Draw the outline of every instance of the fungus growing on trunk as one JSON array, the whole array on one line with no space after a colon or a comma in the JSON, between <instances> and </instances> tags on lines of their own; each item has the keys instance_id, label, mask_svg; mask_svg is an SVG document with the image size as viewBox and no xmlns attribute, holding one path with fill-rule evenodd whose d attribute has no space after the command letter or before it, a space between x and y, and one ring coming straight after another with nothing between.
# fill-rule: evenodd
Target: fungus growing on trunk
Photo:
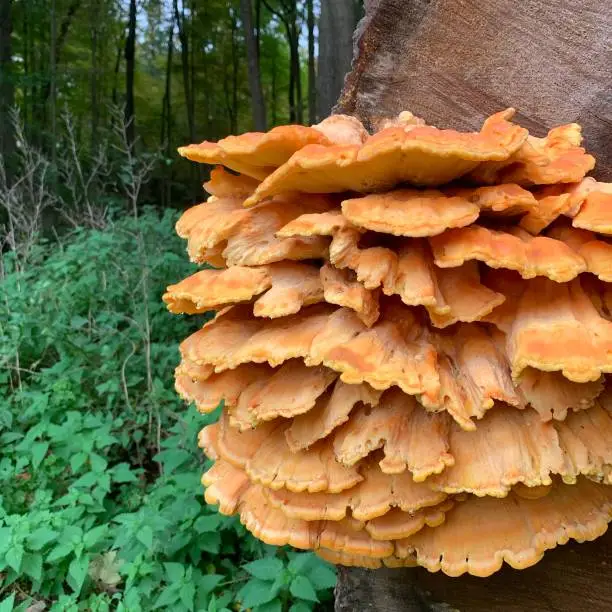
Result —
<instances>
[{"instance_id":1,"label":"fungus growing on trunk","mask_svg":"<svg viewBox=\"0 0 612 612\"><path fill-rule=\"evenodd\" d=\"M612 370L612 248L606 235L612 234L612 185L585 178L595 159L582 148L579 125L555 127L542 139L511 122L512 110L490 116L480 132L466 133L429 127L405 112L370 137L355 118L336 115L311 128L290 126L182 148L181 153L192 160L225 166L243 175L216 168L207 184L210 200L186 211L176 225L194 262L215 264L168 288L163 298L171 312L191 314L217 309L216 317L180 344L182 360L176 371L176 391L204 413L224 402L220 421L201 430L199 444L214 463L203 477L207 502L218 504L222 514L237 514L248 530L267 543L311 549L334 563L374 568L421 565L432 571L489 576L505 563L521 569L540 561L545 551L573 538L581 542L601 536L612 517L612 395L604 376Z\"/></svg>"}]
</instances>

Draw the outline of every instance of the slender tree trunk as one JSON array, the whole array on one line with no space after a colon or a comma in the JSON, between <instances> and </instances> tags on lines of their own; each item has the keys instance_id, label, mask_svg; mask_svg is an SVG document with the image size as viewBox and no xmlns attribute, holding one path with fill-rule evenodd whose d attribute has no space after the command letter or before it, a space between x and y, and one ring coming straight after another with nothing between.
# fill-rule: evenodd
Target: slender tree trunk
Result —
<instances>
[{"instance_id":1,"label":"slender tree trunk","mask_svg":"<svg viewBox=\"0 0 612 612\"><path fill-rule=\"evenodd\" d=\"M307 15L308 37L308 112L309 124L313 125L316 121L316 84L315 61L315 42L314 29L315 25L314 6L314 0L307 0Z\"/></svg>"},{"instance_id":2,"label":"slender tree trunk","mask_svg":"<svg viewBox=\"0 0 612 612\"><path fill-rule=\"evenodd\" d=\"M53 8L51 16L51 40L50 69L52 70L60 64L62 50L64 46L73 20L77 12L81 5L81 0L73 0L69 6L66 14L59 27L59 32L57 32L56 10ZM52 78L43 86L42 95L42 110L43 114L50 96L52 87Z\"/></svg>"},{"instance_id":3,"label":"slender tree trunk","mask_svg":"<svg viewBox=\"0 0 612 612\"><path fill-rule=\"evenodd\" d=\"M190 100L191 104L190 113L192 118L193 126L192 141L195 141L196 135L195 109L196 91L196 72L195 51L196 47L195 34L195 27L190 27L188 31L190 56L190 88L191 96ZM194 17L196 13L195 0L191 0L190 12L191 24L193 24ZM202 165L198 164L195 166L199 177L202 173Z\"/></svg>"},{"instance_id":4,"label":"slender tree trunk","mask_svg":"<svg viewBox=\"0 0 612 612\"><path fill-rule=\"evenodd\" d=\"M128 34L126 40L125 52L126 68L126 90L125 119L127 127L127 133L128 143L131 147L135 141L135 119L134 86L135 52L136 28L136 15L137 9L136 4L136 0L130 0L128 27Z\"/></svg>"},{"instance_id":5,"label":"slender tree trunk","mask_svg":"<svg viewBox=\"0 0 612 612\"><path fill-rule=\"evenodd\" d=\"M275 44L272 58L271 77L271 95L272 107L271 111L272 119L272 126L276 125L277 121L277 60L278 50Z\"/></svg>"},{"instance_id":6,"label":"slender tree trunk","mask_svg":"<svg viewBox=\"0 0 612 612\"><path fill-rule=\"evenodd\" d=\"M56 51L57 43L56 16L56 0L51 0L51 25L50 38L51 42L50 49L50 96L49 98L51 130L51 154L52 168L56 169L57 153L57 57L58 55ZM52 176L55 178L55 171Z\"/></svg>"},{"instance_id":7,"label":"slender tree trunk","mask_svg":"<svg viewBox=\"0 0 612 612\"><path fill-rule=\"evenodd\" d=\"M317 93L318 115L321 119L329 114L339 95L343 86L344 78L350 69L353 49L352 36L356 21L355 5L354 0L321 0L321 14L319 24L319 52L317 78Z\"/></svg>"},{"instance_id":8,"label":"slender tree trunk","mask_svg":"<svg viewBox=\"0 0 612 612\"><path fill-rule=\"evenodd\" d=\"M12 71L12 46L11 41L12 31L11 8L12 0L0 0L0 154L6 157L14 151L14 135L13 128L10 118L10 110L14 103L14 87Z\"/></svg>"},{"instance_id":9,"label":"slender tree trunk","mask_svg":"<svg viewBox=\"0 0 612 612\"><path fill-rule=\"evenodd\" d=\"M195 132L194 107L192 100L191 82L189 64L189 41L185 26L185 19L184 10L179 12L178 0L174 0L174 7L175 17L178 27L178 31L181 48L181 55L183 78L183 84L187 116L190 142L195 142L196 137Z\"/></svg>"},{"instance_id":10,"label":"slender tree trunk","mask_svg":"<svg viewBox=\"0 0 612 612\"><path fill-rule=\"evenodd\" d=\"M291 40L290 40L292 60L292 69L294 72L294 83L296 91L295 95L296 99L296 119L298 124L303 124L304 120L303 113L302 83L301 78L301 73L299 53L299 33L297 21L297 13L294 7L292 12L292 16L290 24L291 34Z\"/></svg>"},{"instance_id":11,"label":"slender tree trunk","mask_svg":"<svg viewBox=\"0 0 612 612\"><path fill-rule=\"evenodd\" d=\"M111 97L113 106L117 106L118 102L118 92L119 74L121 59L125 45L125 41L122 39L117 49L115 64L113 74L113 85Z\"/></svg>"},{"instance_id":12,"label":"slender tree trunk","mask_svg":"<svg viewBox=\"0 0 612 612\"><path fill-rule=\"evenodd\" d=\"M164 148L167 160L171 159L172 125L171 92L172 63L173 59L173 45L174 19L172 19L169 29L168 36L166 68L165 85L165 89L162 107L161 130L160 146ZM163 202L164 206L170 205L170 196L172 176L172 165L164 166L165 169L163 180L164 184L163 193Z\"/></svg>"},{"instance_id":13,"label":"slender tree trunk","mask_svg":"<svg viewBox=\"0 0 612 612\"><path fill-rule=\"evenodd\" d=\"M239 111L238 86L239 56L237 52L237 42L236 38L237 28L237 23L234 11L231 11L231 24L232 74L232 104L234 121L232 127L232 133L236 133L238 130L238 117Z\"/></svg>"},{"instance_id":14,"label":"slender tree trunk","mask_svg":"<svg viewBox=\"0 0 612 612\"><path fill-rule=\"evenodd\" d=\"M289 113L289 123L297 123L296 84L296 80L295 59L294 55L295 51L295 47L293 39L293 30L289 21L283 18L282 20L285 27L286 35L289 47L290 54L289 61L289 86L288 91Z\"/></svg>"},{"instance_id":15,"label":"slender tree trunk","mask_svg":"<svg viewBox=\"0 0 612 612\"><path fill-rule=\"evenodd\" d=\"M266 117L265 102L261 83L259 50L258 45L258 38L253 30L252 9L251 0L241 0L241 18L245 34L249 85L251 96L251 104L254 127L256 131L266 131Z\"/></svg>"},{"instance_id":16,"label":"slender tree trunk","mask_svg":"<svg viewBox=\"0 0 612 612\"><path fill-rule=\"evenodd\" d=\"M98 61L99 15L99 0L94 0L92 10L91 35L91 83L90 81L91 92L91 152L94 153L98 145L99 106L98 95Z\"/></svg>"},{"instance_id":17,"label":"slender tree trunk","mask_svg":"<svg viewBox=\"0 0 612 612\"><path fill-rule=\"evenodd\" d=\"M30 74L30 60L31 50L30 37L28 23L29 21L27 17L26 11L24 11L24 15L22 20L23 32L23 48L24 74ZM26 136L29 137L30 113L30 108L31 88L26 82L22 86L23 95L22 114ZM1 29L3 20L0 19L0 27Z\"/></svg>"}]
</instances>

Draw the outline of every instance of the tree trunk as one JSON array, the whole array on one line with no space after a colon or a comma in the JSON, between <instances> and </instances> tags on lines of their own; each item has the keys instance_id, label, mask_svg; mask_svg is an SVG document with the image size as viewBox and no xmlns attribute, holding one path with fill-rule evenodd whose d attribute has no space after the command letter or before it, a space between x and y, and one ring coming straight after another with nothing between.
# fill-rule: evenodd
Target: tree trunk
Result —
<instances>
[{"instance_id":1,"label":"tree trunk","mask_svg":"<svg viewBox=\"0 0 612 612\"><path fill-rule=\"evenodd\" d=\"M185 18L184 11L179 11L178 0L174 0L174 7L175 17L178 27L178 31L181 48L181 58L183 78L183 84L188 124L190 142L195 142L196 137L195 130L194 105L192 101L193 93L191 89L191 82L189 64L189 41L185 26Z\"/></svg>"},{"instance_id":2,"label":"tree trunk","mask_svg":"<svg viewBox=\"0 0 612 612\"><path fill-rule=\"evenodd\" d=\"M168 36L166 66L165 89L162 104L161 130L160 145L165 151L166 157L169 161L172 157L172 118L171 95L171 82L172 72L173 50L174 18L169 27ZM172 176L172 164L164 165L163 186L162 200L164 207L170 206L170 196Z\"/></svg>"},{"instance_id":3,"label":"tree trunk","mask_svg":"<svg viewBox=\"0 0 612 612\"><path fill-rule=\"evenodd\" d=\"M51 40L50 51L50 93L48 101L49 103L49 111L51 126L51 143L50 141L52 169L56 169L57 153L57 117L56 113L57 91L57 64L58 54L56 50L57 46L56 15L56 0L51 0L51 13L50 17L51 21L50 42ZM55 172L52 177L56 177Z\"/></svg>"},{"instance_id":4,"label":"tree trunk","mask_svg":"<svg viewBox=\"0 0 612 612\"><path fill-rule=\"evenodd\" d=\"M308 102L309 124L316 124L316 84L315 61L315 38L314 33L315 21L313 0L307 0L307 14L308 36Z\"/></svg>"},{"instance_id":5,"label":"tree trunk","mask_svg":"<svg viewBox=\"0 0 612 612\"><path fill-rule=\"evenodd\" d=\"M99 77L98 70L98 54L100 7L99 0L94 0L92 8L91 35L91 76L90 80L91 94L91 153L94 154L98 146L98 131L100 111L99 112L98 89L98 81Z\"/></svg>"},{"instance_id":6,"label":"tree trunk","mask_svg":"<svg viewBox=\"0 0 612 612\"><path fill-rule=\"evenodd\" d=\"M272 58L271 77L271 98L272 104L271 113L272 125L275 126L277 122L277 54L277 48L275 44L274 51Z\"/></svg>"},{"instance_id":7,"label":"tree trunk","mask_svg":"<svg viewBox=\"0 0 612 612\"><path fill-rule=\"evenodd\" d=\"M266 131L266 115L265 104L261 82L260 71L260 64L258 42L253 27L251 0L241 0L240 4L242 21L245 35L249 85L251 96L251 105L254 129L257 131Z\"/></svg>"},{"instance_id":8,"label":"tree trunk","mask_svg":"<svg viewBox=\"0 0 612 612\"><path fill-rule=\"evenodd\" d=\"M126 91L125 114L125 119L127 130L127 138L129 146L133 146L135 139L135 116L134 93L135 44L136 34L136 0L130 0L129 10L128 33L126 40L125 52L126 68Z\"/></svg>"},{"instance_id":9,"label":"tree trunk","mask_svg":"<svg viewBox=\"0 0 612 612\"><path fill-rule=\"evenodd\" d=\"M330 112L342 89L345 75L350 69L353 50L352 38L356 20L354 0L321 0L321 14L319 24L319 51L317 81L317 94L318 114L319 118L325 118ZM408 11L408 5L413 3L403 2L404 10Z\"/></svg>"},{"instance_id":10,"label":"tree trunk","mask_svg":"<svg viewBox=\"0 0 612 612\"><path fill-rule=\"evenodd\" d=\"M117 49L115 64L113 74L113 85L111 97L112 102L113 106L117 106L118 102L118 92L119 74L122 52L125 46L125 43L122 39Z\"/></svg>"},{"instance_id":11,"label":"tree trunk","mask_svg":"<svg viewBox=\"0 0 612 612\"><path fill-rule=\"evenodd\" d=\"M486 578L467 576L452 578L438 574L432 574L422 568L369 570L339 567L335 606L335 612L446 612L580 612L588 610L595 612L612 610L612 589L609 582L612 577L612 535L609 531L605 536L594 542L579 544L574 541L546 553L544 559L530 569L514 570L507 566L493 576Z\"/></svg>"},{"instance_id":12,"label":"tree trunk","mask_svg":"<svg viewBox=\"0 0 612 612\"><path fill-rule=\"evenodd\" d=\"M612 115L611 81L612 13L609 2L578 0L571 5L549 3L543 0L528 0L513 4L511 16L504 0L493 0L483 3L473 0L417 0L407 3L402 0L369 0L366 4L366 17L359 26L354 64L336 110L359 116L371 127L381 116L390 116L407 109L424 118L432 125L462 129L477 129L488 114L509 106L518 108L517 120L539 136L553 125L577 121L583 126L586 145L598 158L595 175L612 177L612 149L609 144Z\"/></svg>"},{"instance_id":13,"label":"tree trunk","mask_svg":"<svg viewBox=\"0 0 612 612\"><path fill-rule=\"evenodd\" d=\"M233 120L231 132L235 134L238 130L238 115L239 111L238 90L239 57L237 51L237 39L236 41L237 23L234 11L231 11L231 44L232 66L232 114Z\"/></svg>"},{"instance_id":14,"label":"tree trunk","mask_svg":"<svg viewBox=\"0 0 612 612\"><path fill-rule=\"evenodd\" d=\"M303 113L303 105L302 90L301 73L299 51L299 32L297 20L297 12L294 6L291 14L290 23L291 37L290 35L291 55L291 68L294 74L295 95L296 103L296 119L298 124L303 124L304 120Z\"/></svg>"},{"instance_id":15,"label":"tree trunk","mask_svg":"<svg viewBox=\"0 0 612 612\"><path fill-rule=\"evenodd\" d=\"M612 149L610 143L612 104L609 88L612 81L612 10L598 0L577 0L571 4L526 0L509 6L504 0L412 0L371 0L366 3L366 17L359 26L353 66L335 111L356 115L372 130L382 117L390 117L408 109L435 126L477 130L486 116L511 105L521 110L516 120L539 136L552 126L577 120L583 127L587 149L599 158L594 174L602 181L612 178ZM612 610L612 531L593 543L579 544L573 542L547 553L537 566L520 571L507 568L486 579L470 577L451 578L419 569L387 570L340 569L336 595L336 611L393 612L438 612L456 610L463 612L573 612L579 610ZM329 13L322 12L321 38L325 37ZM325 46L321 44L321 61L325 63Z\"/></svg>"},{"instance_id":16,"label":"tree trunk","mask_svg":"<svg viewBox=\"0 0 612 612\"><path fill-rule=\"evenodd\" d=\"M66 14L60 25L59 32L51 32L51 50L50 65L52 70L60 64L61 57L61 53L65 44L72 22L77 12L81 5L81 0L73 0L70 5ZM52 84L51 79L43 87L41 99L42 99L42 106L43 112L51 94ZM56 12L54 9L51 16L52 28L56 31Z\"/></svg>"},{"instance_id":17,"label":"tree trunk","mask_svg":"<svg viewBox=\"0 0 612 612\"><path fill-rule=\"evenodd\" d=\"M12 71L12 46L11 41L12 31L11 8L12 0L0 0L0 154L6 159L14 151L14 135L13 128L10 118L10 110L14 103L14 87Z\"/></svg>"}]
</instances>

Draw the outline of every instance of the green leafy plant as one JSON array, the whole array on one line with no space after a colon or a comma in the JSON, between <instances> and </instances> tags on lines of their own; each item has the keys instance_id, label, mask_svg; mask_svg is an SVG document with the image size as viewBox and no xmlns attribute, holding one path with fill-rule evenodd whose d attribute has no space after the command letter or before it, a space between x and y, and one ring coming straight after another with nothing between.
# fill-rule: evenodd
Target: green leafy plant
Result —
<instances>
[{"instance_id":1,"label":"green leafy plant","mask_svg":"<svg viewBox=\"0 0 612 612\"><path fill-rule=\"evenodd\" d=\"M172 372L178 360L177 342L201 326L204 317L169 317L160 299L166 285L194 271L183 255L184 245L172 236L176 214L159 215L149 209L138 217L122 217L101 230L77 229L59 243L37 242L29 251L28 266L14 265L12 254L4 255L0 292L0 612L33 610L134 612L156 610L221 612L247 610L255 612L321 610L330 608L334 569L313 555L266 546L249 535L236 517L224 517L204 503L200 478L209 463L197 446L197 432L219 415L203 415L183 405L172 388Z\"/></svg>"}]
</instances>

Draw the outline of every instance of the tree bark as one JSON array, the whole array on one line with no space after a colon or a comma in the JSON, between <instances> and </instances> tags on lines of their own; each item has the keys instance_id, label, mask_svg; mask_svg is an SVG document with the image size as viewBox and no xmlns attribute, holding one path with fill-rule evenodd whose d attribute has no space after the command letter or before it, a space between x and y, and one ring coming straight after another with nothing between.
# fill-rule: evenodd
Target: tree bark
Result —
<instances>
[{"instance_id":1,"label":"tree bark","mask_svg":"<svg viewBox=\"0 0 612 612\"><path fill-rule=\"evenodd\" d=\"M91 75L90 79L91 99L91 143L90 148L93 156L98 146L98 130L100 113L98 95L98 81L99 77L98 70L98 54L100 7L99 0L93 0L91 19Z\"/></svg>"},{"instance_id":2,"label":"tree bark","mask_svg":"<svg viewBox=\"0 0 612 612\"><path fill-rule=\"evenodd\" d=\"M307 16L308 38L308 110L309 124L316 124L316 83L315 60L315 38L314 33L315 21L313 0L307 0Z\"/></svg>"},{"instance_id":3,"label":"tree bark","mask_svg":"<svg viewBox=\"0 0 612 612\"><path fill-rule=\"evenodd\" d=\"M478 129L487 115L511 105L518 109L517 120L537 135L542 135L554 125L576 121L582 125L586 147L598 157L595 174L603 179L612 177L612 148L610 144L610 126L612 122L612 62L610 52L612 44L612 14L609 3L596 0L577 0L572 5L541 0L528 0L513 4L511 12L504 0L432 0L369 0L366 4L366 17L358 27L353 68L335 111L358 115L371 128L382 116L392 116L403 110L410 110L433 125L463 129Z\"/></svg>"},{"instance_id":4,"label":"tree bark","mask_svg":"<svg viewBox=\"0 0 612 612\"><path fill-rule=\"evenodd\" d=\"M125 117L128 145L133 146L135 139L135 118L134 85L135 53L136 27L136 0L130 0L128 26L128 34L126 40L125 52L126 68L126 90Z\"/></svg>"},{"instance_id":5,"label":"tree bark","mask_svg":"<svg viewBox=\"0 0 612 612\"><path fill-rule=\"evenodd\" d=\"M119 74L121 59L125 45L125 41L122 39L117 49L115 64L113 74L113 84L111 98L113 106L117 106L118 102L118 94Z\"/></svg>"},{"instance_id":6,"label":"tree bark","mask_svg":"<svg viewBox=\"0 0 612 612\"><path fill-rule=\"evenodd\" d=\"M341 91L346 73L350 70L353 47L352 38L356 20L354 0L321 0L321 13L319 23L319 50L317 80L317 112L320 119L329 115ZM401 3L406 7L408 3Z\"/></svg>"},{"instance_id":7,"label":"tree bark","mask_svg":"<svg viewBox=\"0 0 612 612\"><path fill-rule=\"evenodd\" d=\"M172 133L171 83L173 55L174 20L172 17L168 32L165 84L164 96L162 103L161 131L160 146L164 149L167 160L172 159L171 143ZM170 206L170 196L172 176L172 164L164 165L163 182L163 191L162 198L164 207Z\"/></svg>"},{"instance_id":8,"label":"tree bark","mask_svg":"<svg viewBox=\"0 0 612 612\"><path fill-rule=\"evenodd\" d=\"M594 542L579 544L573 541L547 553L541 562L527 570L513 570L507 566L492 576L484 579L470 576L455 578L430 573L423 569L389 569L371 570L339 567L335 606L335 612L452 612L576 612L585 610L602 611L612 610L612 589L609 584L612 574L612 533L608 533Z\"/></svg>"},{"instance_id":9,"label":"tree bark","mask_svg":"<svg viewBox=\"0 0 612 612\"><path fill-rule=\"evenodd\" d=\"M258 42L253 28L252 9L251 0L241 0L240 6L241 10L241 18L245 35L247 59L249 86L251 97L251 105L254 129L257 131L266 131L266 112L260 73L260 62Z\"/></svg>"},{"instance_id":10,"label":"tree bark","mask_svg":"<svg viewBox=\"0 0 612 612\"><path fill-rule=\"evenodd\" d=\"M290 12L289 23L290 33L289 42L291 49L291 69L294 75L293 79L295 90L296 111L295 113L297 124L303 124L304 119L303 114L303 105L302 88L301 73L299 51L299 34L297 10L296 5L293 4Z\"/></svg>"},{"instance_id":11,"label":"tree bark","mask_svg":"<svg viewBox=\"0 0 612 612\"><path fill-rule=\"evenodd\" d=\"M10 111L14 103L14 86L12 70L12 27L11 10L12 0L0 0L0 154L6 159L11 155L14 149L14 135L13 128L10 118Z\"/></svg>"},{"instance_id":12,"label":"tree bark","mask_svg":"<svg viewBox=\"0 0 612 612\"><path fill-rule=\"evenodd\" d=\"M582 124L587 148L598 160L594 175L604 180L612 178L612 150L610 146L612 61L612 14L608 4L593 0L577 0L571 4L529 0L510 5L502 0L411 0L369 0L366 4L366 16L357 29L354 63L334 112L354 114L373 130L381 119L408 109L439 128L478 129L486 116L511 105L519 109L517 120L539 136L555 125L575 121ZM506 567L488 579L469 577L452 578L420 569L390 570L340 569L336 597L336 611L391 612L436 612L456 610L463 612L573 612L577 610L612 610L612 531L593 543L579 544L572 542L547 553L535 567L520 571ZM329 3L323 2L320 62L327 61L324 40L328 35Z\"/></svg>"},{"instance_id":13,"label":"tree bark","mask_svg":"<svg viewBox=\"0 0 612 612\"><path fill-rule=\"evenodd\" d=\"M185 25L185 18L184 11L179 11L178 0L174 0L174 7L175 17L177 24L179 37L181 48L181 58L183 78L183 84L188 124L190 142L195 142L195 127L194 106L192 98L193 94L191 87L190 71L189 66L189 41Z\"/></svg>"}]
</instances>

